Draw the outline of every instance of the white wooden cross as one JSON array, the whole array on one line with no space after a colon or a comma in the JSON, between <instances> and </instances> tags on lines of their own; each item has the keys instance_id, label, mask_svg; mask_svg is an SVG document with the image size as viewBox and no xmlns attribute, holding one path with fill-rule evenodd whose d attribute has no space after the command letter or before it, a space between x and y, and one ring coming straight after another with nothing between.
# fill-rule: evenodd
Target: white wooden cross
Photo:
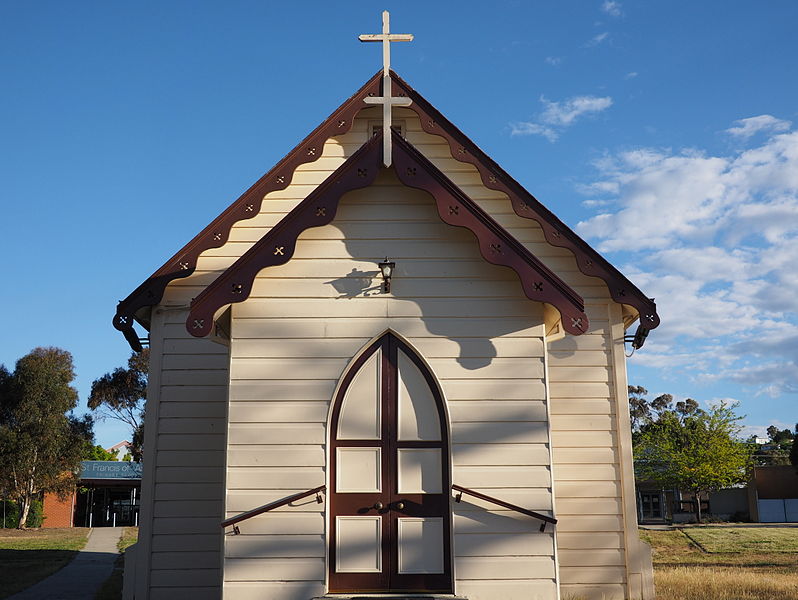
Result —
<instances>
[{"instance_id":1,"label":"white wooden cross","mask_svg":"<svg viewBox=\"0 0 798 600\"><path fill-rule=\"evenodd\" d=\"M391 98L390 59L390 42L407 41L413 41L413 34L390 34L389 11L382 11L382 34L363 34L358 37L361 42L383 42L383 95L378 97L367 97L363 100L368 104L383 104L383 146L384 164L387 168L392 163L391 140L392 106L408 106L413 102L408 98Z\"/></svg>"}]
</instances>

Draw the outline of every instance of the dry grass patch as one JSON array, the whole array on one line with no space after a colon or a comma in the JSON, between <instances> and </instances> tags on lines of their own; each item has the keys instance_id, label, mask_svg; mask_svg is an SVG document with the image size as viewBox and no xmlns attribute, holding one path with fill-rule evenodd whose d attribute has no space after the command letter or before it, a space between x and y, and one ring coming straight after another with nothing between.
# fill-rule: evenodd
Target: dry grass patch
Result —
<instances>
[{"instance_id":1,"label":"dry grass patch","mask_svg":"<svg viewBox=\"0 0 798 600\"><path fill-rule=\"evenodd\" d=\"M655 567L656 600L798 600L798 574L789 570L768 568L732 567Z\"/></svg>"},{"instance_id":2,"label":"dry grass patch","mask_svg":"<svg viewBox=\"0 0 798 600\"><path fill-rule=\"evenodd\" d=\"M708 527L687 528L671 531L641 531L641 538L650 543L654 551L654 569L657 600L798 600L798 553L793 549L798 541L798 529L769 527Z\"/></svg>"}]
</instances>

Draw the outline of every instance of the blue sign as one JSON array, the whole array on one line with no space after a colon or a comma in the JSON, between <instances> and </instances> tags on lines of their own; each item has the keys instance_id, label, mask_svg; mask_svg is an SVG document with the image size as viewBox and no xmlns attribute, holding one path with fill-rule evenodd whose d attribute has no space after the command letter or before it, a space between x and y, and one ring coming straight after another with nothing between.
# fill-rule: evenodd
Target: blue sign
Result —
<instances>
[{"instance_id":1,"label":"blue sign","mask_svg":"<svg viewBox=\"0 0 798 600\"><path fill-rule=\"evenodd\" d=\"M141 480L142 467L141 463L113 461L82 461L80 479L90 479Z\"/></svg>"}]
</instances>

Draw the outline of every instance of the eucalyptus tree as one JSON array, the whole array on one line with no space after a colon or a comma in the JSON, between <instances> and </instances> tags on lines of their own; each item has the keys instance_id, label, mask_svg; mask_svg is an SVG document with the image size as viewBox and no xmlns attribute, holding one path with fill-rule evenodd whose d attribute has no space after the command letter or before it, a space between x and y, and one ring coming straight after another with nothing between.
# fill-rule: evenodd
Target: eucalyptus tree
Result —
<instances>
[{"instance_id":1,"label":"eucalyptus tree","mask_svg":"<svg viewBox=\"0 0 798 600\"><path fill-rule=\"evenodd\" d=\"M123 422L131 428L131 443L130 452L135 462L140 462L142 458L144 411L149 365L149 351L146 347L140 352L133 352L129 358L127 368L119 367L95 380L92 385L88 403L89 408L97 412L101 419L109 418Z\"/></svg>"},{"instance_id":2,"label":"eucalyptus tree","mask_svg":"<svg viewBox=\"0 0 798 600\"><path fill-rule=\"evenodd\" d=\"M77 405L78 395L72 384L74 371L71 353L64 350L50 347L40 347L18 360L13 373L0 366L0 487L6 497L13 499L19 504L19 529L24 527L33 500L42 492L56 493L63 496L71 492L76 484L83 451L87 442L92 440L92 420L90 416L79 418L69 414Z\"/></svg>"}]
</instances>

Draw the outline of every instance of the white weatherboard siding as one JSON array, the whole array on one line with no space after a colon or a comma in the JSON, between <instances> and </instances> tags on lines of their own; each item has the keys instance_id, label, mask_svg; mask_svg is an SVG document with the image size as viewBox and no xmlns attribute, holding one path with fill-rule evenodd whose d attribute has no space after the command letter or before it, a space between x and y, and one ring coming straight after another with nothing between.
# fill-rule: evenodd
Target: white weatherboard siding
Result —
<instances>
[{"instance_id":1,"label":"white weatherboard siding","mask_svg":"<svg viewBox=\"0 0 798 600\"><path fill-rule=\"evenodd\" d=\"M226 516L326 482L326 422L337 382L354 356L375 337L389 328L407 340L425 359L442 386L451 422L453 481L543 512L551 511L551 482L545 400L542 306L525 299L514 271L485 263L470 232L441 223L430 195L401 186L390 172L383 172L372 187L345 195L333 224L309 230L299 238L295 257L287 264L262 270L249 300L233 306ZM325 507L310 498L296 506L283 508L243 523L241 536L225 537L225 599L306 597L325 592ZM453 508L456 591L472 598L495 598L499 588L503 598L528 597L532 589L555 598L554 537L538 531L538 522L466 497ZM397 263L391 295L382 294L376 263L387 255Z\"/></svg>"},{"instance_id":2,"label":"white weatherboard siding","mask_svg":"<svg viewBox=\"0 0 798 600\"><path fill-rule=\"evenodd\" d=\"M149 381L145 438L145 468L143 474L139 540L136 555L136 597L154 600L188 597L202 600L219 598L221 583L221 555L220 522L223 518L225 441L229 355L227 348L204 339L189 338L184 326L188 310L160 308L153 310L151 337L151 375Z\"/></svg>"},{"instance_id":3,"label":"white weatherboard siding","mask_svg":"<svg viewBox=\"0 0 798 600\"><path fill-rule=\"evenodd\" d=\"M572 252L547 244L539 224L516 215L507 195L484 187L476 168L452 159L449 147L442 139L422 132L408 109L400 112L407 122L408 140L424 149L425 155L529 250L584 298L591 324L589 332L580 336L568 336L549 345L550 402L554 463L553 467L558 524L558 559L562 593L586 599L640 598L645 590L654 589L650 581L650 550L638 539L626 386L626 369L622 340L624 331L620 305L613 303L603 280L580 273Z\"/></svg>"},{"instance_id":4,"label":"white weatherboard siding","mask_svg":"<svg viewBox=\"0 0 798 600\"><path fill-rule=\"evenodd\" d=\"M185 595L199 600L219 598L221 593L223 558L219 523L224 517L225 461L229 372L229 352L227 347L188 335L185 326L190 301L230 265L345 160L342 147L330 139L318 161L299 166L288 189L266 195L258 217L235 224L224 248L210 250L200 256L196 270L191 276L175 280L169 284L160 305L154 308L150 336L152 343L150 384L148 392L145 450L148 463L143 472L136 592L137 598L172 598Z\"/></svg>"},{"instance_id":5,"label":"white weatherboard siding","mask_svg":"<svg viewBox=\"0 0 798 600\"><path fill-rule=\"evenodd\" d=\"M321 159L299 167L288 189L268 194L257 217L234 224L227 245L204 252L192 277L173 281L153 315L153 366L165 370L152 378L148 414L148 451L156 470L144 469L140 557L151 547L158 555L142 570L137 596L156 598L190 593L195 598L218 598L223 566L226 598L307 598L324 591L324 507L313 500L246 522L243 536L227 539L224 560L219 551L219 519L325 482L327 410L339 376L354 353L389 326L415 346L440 379L451 417L454 481L537 511L552 510L540 306L524 298L515 272L485 263L470 232L442 224L426 194L397 187L392 173L370 188L349 194L331 226L307 230L300 238L295 258L286 265L262 270L249 301L233 307L232 372L226 347L188 336L184 325L188 302L272 227L364 142L377 109L362 110L350 133L327 141ZM548 347L555 489L557 500L559 569L563 591L590 598L621 597L644 586L645 549L638 547L634 506L630 493L631 455L617 450L627 422L620 308L611 302L604 281L581 274L571 252L548 245L537 222L517 217L505 195L484 187L474 166L454 160L444 139L424 133L412 110L396 110L409 141L586 300L592 331L579 337L568 336ZM503 519L483 523L485 530L473 531L487 505L473 499L454 506L457 591L475 598L508 598L552 594L554 537L523 529L505 534ZM391 296L363 296L363 288L380 286L376 263L386 255L398 263ZM230 379L229 421L226 403Z\"/></svg>"}]
</instances>

